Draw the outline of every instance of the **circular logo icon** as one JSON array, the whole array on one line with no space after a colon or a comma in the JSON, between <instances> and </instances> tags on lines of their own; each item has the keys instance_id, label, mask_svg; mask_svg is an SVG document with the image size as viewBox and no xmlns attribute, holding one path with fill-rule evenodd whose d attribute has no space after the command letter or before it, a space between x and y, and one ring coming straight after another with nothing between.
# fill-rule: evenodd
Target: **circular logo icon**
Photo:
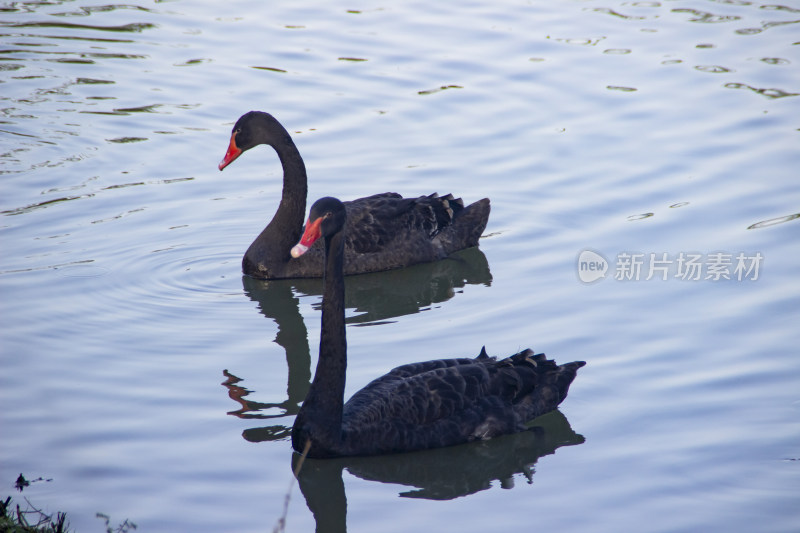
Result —
<instances>
[{"instance_id":1,"label":"circular logo icon","mask_svg":"<svg viewBox=\"0 0 800 533\"><path fill-rule=\"evenodd\" d=\"M579 280L584 283L592 283L605 278L608 268L608 262L600 253L588 249L580 252L577 261L577 271Z\"/></svg>"}]
</instances>

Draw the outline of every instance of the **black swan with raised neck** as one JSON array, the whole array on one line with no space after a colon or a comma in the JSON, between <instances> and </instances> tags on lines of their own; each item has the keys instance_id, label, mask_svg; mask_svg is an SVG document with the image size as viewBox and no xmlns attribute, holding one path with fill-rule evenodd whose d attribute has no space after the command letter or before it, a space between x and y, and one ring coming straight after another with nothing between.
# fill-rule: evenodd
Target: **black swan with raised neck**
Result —
<instances>
[{"instance_id":1,"label":"black swan with raised neck","mask_svg":"<svg viewBox=\"0 0 800 533\"><path fill-rule=\"evenodd\" d=\"M579 361L560 365L528 349L498 361L483 349L477 357L436 360L403 365L374 380L344 403L347 354L345 327L344 280L346 207L338 199L327 197L314 202L300 243L292 249L292 257L300 257L316 240L322 240L324 255L322 318L319 359L309 392L297 415L292 431L292 446L299 452L303 452L308 442L308 456L318 458L388 454L449 446L526 430L525 423L556 408L565 398L578 369L586 363Z\"/></svg>"},{"instance_id":2,"label":"black swan with raised neck","mask_svg":"<svg viewBox=\"0 0 800 533\"><path fill-rule=\"evenodd\" d=\"M458 198L433 194L416 198L404 198L396 193L382 193L344 203L347 211L347 227L345 243L345 275L388 270L442 259L459 250L475 246L489 221L490 201L485 198L467 206ZM273 116L265 112L251 111L241 116L233 127L228 149L218 168L222 170L244 152L260 144L271 145L277 153L283 169L283 188L280 204L272 220L250 246L243 257L242 268L244 274L261 279L302 278L317 278L322 276L323 253L320 245L311 249L298 260L290 260L290 250L300 237L306 208L307 178L304 162L289 133Z\"/></svg>"}]
</instances>

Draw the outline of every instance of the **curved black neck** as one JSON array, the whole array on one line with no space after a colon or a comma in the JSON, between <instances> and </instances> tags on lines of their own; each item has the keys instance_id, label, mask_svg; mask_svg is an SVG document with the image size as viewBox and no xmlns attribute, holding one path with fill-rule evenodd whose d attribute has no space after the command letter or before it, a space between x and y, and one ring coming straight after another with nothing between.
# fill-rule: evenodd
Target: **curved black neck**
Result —
<instances>
[{"instance_id":1,"label":"curved black neck","mask_svg":"<svg viewBox=\"0 0 800 533\"><path fill-rule=\"evenodd\" d=\"M274 242L280 242L287 253L300 238L302 231L306 206L307 186L307 178L306 169L302 158L290 135L280 123L273 119L265 126L269 133L269 138L274 139L270 144L275 150L281 163L283 171L283 188L280 204L272 220L262 234L269 234L269 239Z\"/></svg>"},{"instance_id":2,"label":"curved black neck","mask_svg":"<svg viewBox=\"0 0 800 533\"><path fill-rule=\"evenodd\" d=\"M343 271L344 255L344 231L339 231L333 235L325 238L325 268L323 278L322 323L321 328L319 358L314 378L307 397L301 408L295 423L301 442L295 444L295 450L298 444L302 447L312 431L313 433L313 446L335 451L341 444L342 418L346 374L347 354L345 326L344 277Z\"/></svg>"}]
</instances>

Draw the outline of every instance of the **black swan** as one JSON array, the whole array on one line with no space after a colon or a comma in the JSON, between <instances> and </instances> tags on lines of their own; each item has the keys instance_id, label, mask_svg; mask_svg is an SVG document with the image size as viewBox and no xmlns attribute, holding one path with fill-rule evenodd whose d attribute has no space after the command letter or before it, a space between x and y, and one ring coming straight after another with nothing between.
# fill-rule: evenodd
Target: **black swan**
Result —
<instances>
[{"instance_id":1,"label":"black swan","mask_svg":"<svg viewBox=\"0 0 800 533\"><path fill-rule=\"evenodd\" d=\"M436 193L416 198L404 198L396 193L382 193L345 203L347 211L347 237L345 241L345 275L388 270L442 259L456 251L478 245L478 240L486 226L490 210L490 201L484 198L464 208L463 201L449 194L441 197ZM300 237L306 208L307 178L304 162L288 131L270 114L253 110L241 116L233 127L228 149L218 168L222 170L245 151L260 144L267 144L275 148L283 168L283 189L280 204L272 220L250 246L243 257L242 268L244 274L261 279L302 278L318 278L322 276L323 253L320 246L314 247L299 260L292 261L288 253Z\"/></svg>"},{"instance_id":2,"label":"black swan","mask_svg":"<svg viewBox=\"0 0 800 533\"><path fill-rule=\"evenodd\" d=\"M448 446L525 430L524 423L556 408L565 398L578 369L586 363L580 361L560 365L528 349L499 361L487 355L484 348L476 358L445 359L403 365L376 379L358 392L345 404L346 350L344 297L344 252L346 208L338 199L328 197L320 199L312 206L301 242L292 249L292 257L301 256L312 242L323 238L325 261L320 349L316 372L307 396L297 415L292 431L292 446L301 453L309 442L308 456L317 458L387 454Z\"/></svg>"}]
</instances>

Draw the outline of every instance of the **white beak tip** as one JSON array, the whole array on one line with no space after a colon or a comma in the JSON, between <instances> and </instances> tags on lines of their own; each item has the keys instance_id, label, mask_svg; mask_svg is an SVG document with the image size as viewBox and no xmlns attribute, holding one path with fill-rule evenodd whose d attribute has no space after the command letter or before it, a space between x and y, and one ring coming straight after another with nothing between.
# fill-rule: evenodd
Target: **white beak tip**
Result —
<instances>
[{"instance_id":1,"label":"white beak tip","mask_svg":"<svg viewBox=\"0 0 800 533\"><path fill-rule=\"evenodd\" d=\"M296 244L291 250L291 255L293 258L297 258L304 254L308 249L308 247L302 244Z\"/></svg>"}]
</instances>

